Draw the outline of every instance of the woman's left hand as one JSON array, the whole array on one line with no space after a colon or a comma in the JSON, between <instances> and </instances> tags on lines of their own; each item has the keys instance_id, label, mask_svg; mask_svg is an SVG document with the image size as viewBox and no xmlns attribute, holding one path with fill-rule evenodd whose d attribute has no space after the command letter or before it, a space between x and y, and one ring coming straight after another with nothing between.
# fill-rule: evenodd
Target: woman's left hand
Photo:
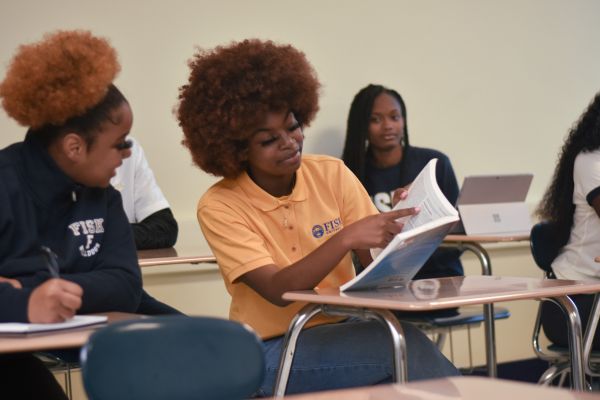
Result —
<instances>
[{"instance_id":1,"label":"woman's left hand","mask_svg":"<svg viewBox=\"0 0 600 400\"><path fill-rule=\"evenodd\" d=\"M392 207L393 207L400 201L406 199L410 185L407 185L407 186L394 190L392 196Z\"/></svg>"}]
</instances>

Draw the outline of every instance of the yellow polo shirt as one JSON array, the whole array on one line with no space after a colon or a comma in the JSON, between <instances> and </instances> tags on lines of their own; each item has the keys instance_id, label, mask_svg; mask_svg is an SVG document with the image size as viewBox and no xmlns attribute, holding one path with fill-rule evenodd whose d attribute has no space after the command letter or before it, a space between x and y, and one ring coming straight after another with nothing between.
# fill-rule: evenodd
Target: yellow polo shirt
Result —
<instances>
[{"instance_id":1,"label":"yellow polo shirt","mask_svg":"<svg viewBox=\"0 0 600 400\"><path fill-rule=\"evenodd\" d=\"M346 226L364 217L378 213L362 185L341 160L327 156L305 155L297 172L295 187L290 195L278 198L272 196L255 184L246 173L235 179L224 179L215 184L203 195L198 204L197 215L203 233L216 258L228 291L232 298L230 309L230 319L248 324L265 340L285 333L293 317L304 304L294 303L282 308L272 304L248 286L236 280L247 272L269 264L284 268L306 256ZM354 277L354 269L348 253L335 268L319 283L319 287L337 287ZM322 317L313 319L307 326L320 324L338 320Z\"/></svg>"}]
</instances>

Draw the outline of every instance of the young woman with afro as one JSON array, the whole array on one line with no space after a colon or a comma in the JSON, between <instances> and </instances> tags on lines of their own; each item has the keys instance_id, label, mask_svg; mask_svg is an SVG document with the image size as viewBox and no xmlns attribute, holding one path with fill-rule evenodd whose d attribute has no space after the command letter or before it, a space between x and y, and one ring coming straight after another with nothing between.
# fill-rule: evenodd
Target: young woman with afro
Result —
<instances>
[{"instance_id":1,"label":"young woman with afro","mask_svg":"<svg viewBox=\"0 0 600 400\"><path fill-rule=\"evenodd\" d=\"M325 156L302 154L304 132L317 113L319 84L315 72L302 53L291 46L276 44L270 41L246 40L197 53L190 62L190 80L181 88L177 115L185 137L184 141L197 165L206 172L223 178L206 192L198 202L197 215L204 235L217 259L227 289L231 296L230 318L251 326L263 339L267 367L266 376L258 395L271 396L278 367L283 337L293 317L303 305L282 300L281 296L286 291L340 286L354 276L350 252L354 251L365 264L370 261L369 248L385 246L402 227L395 219L419 211L411 209L379 214L360 183L340 160ZM377 322L323 317L312 320L300 337L287 391L292 393L377 384L391 381L393 367L388 332ZM420 331L409 324L403 324L408 350L408 378L413 380L455 375L457 370Z\"/></svg>"},{"instance_id":2,"label":"young woman with afro","mask_svg":"<svg viewBox=\"0 0 600 400\"><path fill-rule=\"evenodd\" d=\"M131 232L118 192L108 184L115 170L130 153L127 137L132 126L132 112L126 99L112 82L120 68L115 51L105 39L99 38L86 31L60 31L47 35L39 42L21 46L14 57L0 86L2 105L7 114L28 129L24 140L0 150L0 301L0 322L20 322L47 323L66 320L75 314L113 311L136 312L142 291L142 282ZM14 398L66 398L52 377L31 355L0 356L0 377L4 394L15 389ZM48 267L55 263L58 270Z\"/></svg>"},{"instance_id":3,"label":"young woman with afro","mask_svg":"<svg viewBox=\"0 0 600 400\"><path fill-rule=\"evenodd\" d=\"M600 280L600 263L595 262L595 257L600 256L600 93L598 93L570 131L563 144L551 182L536 212L541 219L549 222L554 228L557 242L564 246L552 264L553 274L560 279L585 280ZM542 325L546 336L555 344L567 347L568 341L565 317L555 304L543 302ZM578 295L572 297L580 313L582 321L582 329L586 329L593 303L594 295ZM600 350L600 336L597 332L592 345L595 350Z\"/></svg>"}]
</instances>

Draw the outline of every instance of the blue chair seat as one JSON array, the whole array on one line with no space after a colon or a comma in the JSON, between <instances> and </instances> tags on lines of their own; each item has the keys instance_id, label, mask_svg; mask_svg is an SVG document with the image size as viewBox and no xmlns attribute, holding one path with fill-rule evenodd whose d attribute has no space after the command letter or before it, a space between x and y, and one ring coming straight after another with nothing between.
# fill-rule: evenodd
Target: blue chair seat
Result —
<instances>
[{"instance_id":1,"label":"blue chair seat","mask_svg":"<svg viewBox=\"0 0 600 400\"><path fill-rule=\"evenodd\" d=\"M436 327L450 327L464 325L471 325L483 322L484 318L483 312L481 306L466 306L458 308L458 315L454 316L433 318L427 322ZM497 320L509 318L510 314L508 309L501 307L494 307L494 319Z\"/></svg>"},{"instance_id":2,"label":"blue chair seat","mask_svg":"<svg viewBox=\"0 0 600 400\"><path fill-rule=\"evenodd\" d=\"M481 306L462 306L464 307L459 307L453 315L441 315L439 316L434 314L430 316L425 314L416 318L412 318L406 313L406 317L402 316L402 319L413 323L419 326L423 325L426 328L442 328L457 327L463 325L474 325L483 322L484 320L483 310ZM498 320L508 318L510 315L510 311L503 307L494 307L494 319Z\"/></svg>"},{"instance_id":3,"label":"blue chair seat","mask_svg":"<svg viewBox=\"0 0 600 400\"><path fill-rule=\"evenodd\" d=\"M241 324L223 319L204 317L191 317L176 315L124 321L112 324L94 333L81 351L81 365L84 387L90 400L113 400L124 399L133 400L186 399L241 399L251 397L262 383L265 366L262 344L256 335Z\"/></svg>"}]
</instances>

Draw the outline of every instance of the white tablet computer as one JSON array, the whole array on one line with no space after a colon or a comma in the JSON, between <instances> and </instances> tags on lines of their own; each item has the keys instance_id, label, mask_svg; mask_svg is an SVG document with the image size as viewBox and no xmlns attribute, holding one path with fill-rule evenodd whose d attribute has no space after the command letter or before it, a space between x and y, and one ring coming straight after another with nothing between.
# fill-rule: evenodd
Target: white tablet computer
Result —
<instances>
[{"instance_id":1,"label":"white tablet computer","mask_svg":"<svg viewBox=\"0 0 600 400\"><path fill-rule=\"evenodd\" d=\"M467 235L496 235L503 236L529 234L531 227L531 217L525 200L533 178L533 174L515 174L513 175L493 175L471 176L465 177L458 199L458 207L462 223Z\"/></svg>"}]
</instances>

